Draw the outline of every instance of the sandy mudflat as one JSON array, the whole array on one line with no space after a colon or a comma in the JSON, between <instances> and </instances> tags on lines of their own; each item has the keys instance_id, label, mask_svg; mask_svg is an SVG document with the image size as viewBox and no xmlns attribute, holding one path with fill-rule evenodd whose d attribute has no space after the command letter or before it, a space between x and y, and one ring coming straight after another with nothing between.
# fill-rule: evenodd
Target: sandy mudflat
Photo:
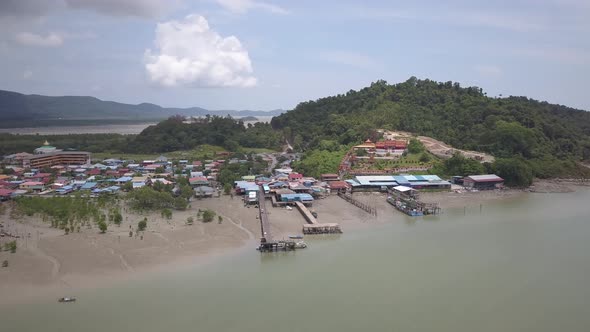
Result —
<instances>
[{"instance_id":1,"label":"sandy mudflat","mask_svg":"<svg viewBox=\"0 0 590 332\"><path fill-rule=\"evenodd\" d=\"M576 191L580 187L590 187L590 181L582 181L579 179L543 179L545 180L536 179L530 189L531 192L546 193L557 193L572 192Z\"/></svg>"},{"instance_id":2,"label":"sandy mudflat","mask_svg":"<svg viewBox=\"0 0 590 332\"><path fill-rule=\"evenodd\" d=\"M80 233L72 233L66 236L62 230L53 229L33 218L24 218L18 221L11 220L8 213L3 214L0 218L8 232L21 235L16 253L0 252L0 261L8 260L9 268L0 268L0 303L19 297L35 294L47 289L64 290L74 287L90 287L100 282L120 279L121 276L137 274L149 270L180 263L189 264L206 256L216 255L232 249L240 248L249 243L254 247L256 225L253 208L250 219L247 212L240 219L232 205L240 206L239 201L221 203L225 198L194 201L190 210L173 213L173 220L163 220L158 213L142 215L124 212L124 223L120 226L110 225L106 233L100 235L95 225L90 229L83 226ZM194 225L186 225L187 216L196 216L198 208L203 208L209 205L225 218L220 225L217 220L208 224L196 220ZM148 226L142 237L137 236L129 237L130 226L134 231L138 221L148 217ZM4 243L12 239L4 237L0 243ZM239 225L243 219L245 226Z\"/></svg>"},{"instance_id":3,"label":"sandy mudflat","mask_svg":"<svg viewBox=\"0 0 590 332\"><path fill-rule=\"evenodd\" d=\"M428 192L420 193L420 200L427 203L438 203L443 210L449 208L457 208L482 204L488 202L512 198L515 197L526 194L526 192L521 190L487 190L489 191L467 192Z\"/></svg>"}]
</instances>

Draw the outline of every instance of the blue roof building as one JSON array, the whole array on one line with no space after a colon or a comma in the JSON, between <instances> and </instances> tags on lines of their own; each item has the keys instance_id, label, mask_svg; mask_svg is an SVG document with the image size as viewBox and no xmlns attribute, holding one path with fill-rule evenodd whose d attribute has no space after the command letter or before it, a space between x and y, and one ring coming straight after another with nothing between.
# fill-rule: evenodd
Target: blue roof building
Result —
<instances>
[{"instance_id":1,"label":"blue roof building","mask_svg":"<svg viewBox=\"0 0 590 332\"><path fill-rule=\"evenodd\" d=\"M90 190L94 189L97 185L97 182L86 182L81 186L80 190Z\"/></svg>"},{"instance_id":2,"label":"blue roof building","mask_svg":"<svg viewBox=\"0 0 590 332\"><path fill-rule=\"evenodd\" d=\"M121 177L115 180L115 182L120 183L125 183L133 180L133 178L132 177L124 176L122 177Z\"/></svg>"},{"instance_id":3,"label":"blue roof building","mask_svg":"<svg viewBox=\"0 0 590 332\"><path fill-rule=\"evenodd\" d=\"M300 194L284 194L280 195L281 201L284 202L297 202L295 201L304 202L313 202L313 197L309 194L302 193Z\"/></svg>"}]
</instances>

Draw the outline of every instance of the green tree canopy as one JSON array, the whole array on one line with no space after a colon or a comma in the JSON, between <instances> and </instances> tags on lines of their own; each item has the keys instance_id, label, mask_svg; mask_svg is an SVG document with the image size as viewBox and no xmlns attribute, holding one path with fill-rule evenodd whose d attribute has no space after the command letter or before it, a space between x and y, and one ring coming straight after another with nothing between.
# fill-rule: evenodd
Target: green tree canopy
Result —
<instances>
[{"instance_id":1,"label":"green tree canopy","mask_svg":"<svg viewBox=\"0 0 590 332\"><path fill-rule=\"evenodd\" d=\"M533 173L532 168L528 165L526 161L521 158L506 158L502 159L498 159L494 164L496 171L497 175L501 177L505 180L505 184L509 186L519 187L523 187L530 186L533 180Z\"/></svg>"}]
</instances>

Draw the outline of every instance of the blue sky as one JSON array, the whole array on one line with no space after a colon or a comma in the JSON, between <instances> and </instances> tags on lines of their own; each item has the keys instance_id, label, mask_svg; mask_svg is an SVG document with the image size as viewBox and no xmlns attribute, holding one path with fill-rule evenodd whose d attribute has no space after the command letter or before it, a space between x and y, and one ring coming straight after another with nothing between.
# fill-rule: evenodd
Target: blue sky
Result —
<instances>
[{"instance_id":1,"label":"blue sky","mask_svg":"<svg viewBox=\"0 0 590 332\"><path fill-rule=\"evenodd\" d=\"M525 95L532 98L590 110L590 100L587 93L590 71L590 0L443 1L351 1L159 0L1 0L0 9L0 89L51 95L91 95L102 99L131 103L150 102L165 106L184 107L199 106L211 109L291 109L300 102L361 88L380 78L393 83L404 81L412 76L479 86L491 96Z\"/></svg>"}]
</instances>

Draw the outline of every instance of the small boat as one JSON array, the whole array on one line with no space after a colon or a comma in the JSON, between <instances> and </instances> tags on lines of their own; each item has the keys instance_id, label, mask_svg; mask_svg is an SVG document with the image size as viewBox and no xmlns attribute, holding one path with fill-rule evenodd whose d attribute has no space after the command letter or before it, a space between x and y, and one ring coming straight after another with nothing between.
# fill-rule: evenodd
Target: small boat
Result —
<instances>
[{"instance_id":1,"label":"small boat","mask_svg":"<svg viewBox=\"0 0 590 332\"><path fill-rule=\"evenodd\" d=\"M64 303L71 302L75 302L76 300L76 298L70 297L65 297L61 298L57 301L60 302Z\"/></svg>"},{"instance_id":2,"label":"small boat","mask_svg":"<svg viewBox=\"0 0 590 332\"><path fill-rule=\"evenodd\" d=\"M300 249L307 248L307 246L305 242L301 241L300 241L296 243L295 242L295 247L296 249Z\"/></svg>"},{"instance_id":3,"label":"small boat","mask_svg":"<svg viewBox=\"0 0 590 332\"><path fill-rule=\"evenodd\" d=\"M289 235L289 238L292 239L303 239L303 235L298 234L296 235Z\"/></svg>"}]
</instances>

